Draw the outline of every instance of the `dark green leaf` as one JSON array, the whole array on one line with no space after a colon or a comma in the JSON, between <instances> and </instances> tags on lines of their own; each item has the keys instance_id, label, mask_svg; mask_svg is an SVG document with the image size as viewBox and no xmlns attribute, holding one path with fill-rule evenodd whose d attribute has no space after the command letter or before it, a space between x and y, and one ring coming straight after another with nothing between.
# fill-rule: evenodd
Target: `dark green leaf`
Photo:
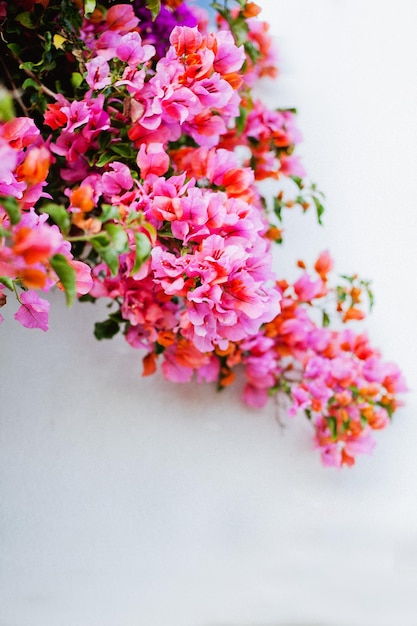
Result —
<instances>
[{"instance_id":1,"label":"dark green leaf","mask_svg":"<svg viewBox=\"0 0 417 626\"><path fill-rule=\"evenodd\" d=\"M119 143L121 144L112 144L111 146L111 150L118 155L121 156L128 158L132 157L134 154L134 152L131 146L124 144Z\"/></svg>"},{"instance_id":2,"label":"dark green leaf","mask_svg":"<svg viewBox=\"0 0 417 626\"><path fill-rule=\"evenodd\" d=\"M100 322L95 323L94 333L95 337L99 340L106 339L110 339L118 333L120 329L119 324L115 321L111 319L107 319L106 321Z\"/></svg>"},{"instance_id":3,"label":"dark green leaf","mask_svg":"<svg viewBox=\"0 0 417 626\"><path fill-rule=\"evenodd\" d=\"M247 117L249 113L248 109L245 107L240 106L242 107L239 107L240 114L239 112L239 117L237 117L235 122L237 131L241 134L242 134L245 128L246 124Z\"/></svg>"},{"instance_id":4,"label":"dark green leaf","mask_svg":"<svg viewBox=\"0 0 417 626\"><path fill-rule=\"evenodd\" d=\"M329 314L325 311L323 309L322 314L322 326L324 327L328 327L330 324L330 318Z\"/></svg>"},{"instance_id":5,"label":"dark green leaf","mask_svg":"<svg viewBox=\"0 0 417 626\"><path fill-rule=\"evenodd\" d=\"M275 197L274 200L273 208L275 213L279 220L280 221L282 221L282 210L283 204L279 197Z\"/></svg>"},{"instance_id":6,"label":"dark green leaf","mask_svg":"<svg viewBox=\"0 0 417 626\"><path fill-rule=\"evenodd\" d=\"M116 160L117 157L113 154L106 152L101 155L97 161L96 164L97 167L101 167L112 161Z\"/></svg>"},{"instance_id":7,"label":"dark green leaf","mask_svg":"<svg viewBox=\"0 0 417 626\"><path fill-rule=\"evenodd\" d=\"M337 421L335 417L327 417L326 420L333 440L337 440Z\"/></svg>"},{"instance_id":8,"label":"dark green leaf","mask_svg":"<svg viewBox=\"0 0 417 626\"><path fill-rule=\"evenodd\" d=\"M67 306L71 305L75 298L76 294L76 273L74 268L70 264L65 256L61 254L55 254L50 260L50 264L58 276L65 291Z\"/></svg>"}]
</instances>

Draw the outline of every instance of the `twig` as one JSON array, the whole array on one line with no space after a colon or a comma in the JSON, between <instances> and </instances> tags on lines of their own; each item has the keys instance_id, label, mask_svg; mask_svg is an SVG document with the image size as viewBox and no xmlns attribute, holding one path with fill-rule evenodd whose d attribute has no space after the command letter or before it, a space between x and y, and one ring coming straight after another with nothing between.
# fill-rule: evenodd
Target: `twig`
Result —
<instances>
[{"instance_id":1,"label":"twig","mask_svg":"<svg viewBox=\"0 0 417 626\"><path fill-rule=\"evenodd\" d=\"M18 103L23 112L28 118L29 112L22 99L19 90L16 86L12 77L2 57L0 60L4 69L10 84L12 88L12 94L15 99Z\"/></svg>"}]
</instances>

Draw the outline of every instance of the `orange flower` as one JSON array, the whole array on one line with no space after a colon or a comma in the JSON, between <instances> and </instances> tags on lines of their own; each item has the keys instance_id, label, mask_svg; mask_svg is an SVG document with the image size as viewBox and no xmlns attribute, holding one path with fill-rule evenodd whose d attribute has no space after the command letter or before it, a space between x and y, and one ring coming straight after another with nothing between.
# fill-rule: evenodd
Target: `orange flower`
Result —
<instances>
[{"instance_id":1,"label":"orange flower","mask_svg":"<svg viewBox=\"0 0 417 626\"><path fill-rule=\"evenodd\" d=\"M91 211L95 206L93 198L93 189L90 185L86 184L80 186L73 189L70 195L71 207L78 208L85 213Z\"/></svg>"},{"instance_id":2,"label":"orange flower","mask_svg":"<svg viewBox=\"0 0 417 626\"><path fill-rule=\"evenodd\" d=\"M19 181L24 180L29 185L34 185L44 181L47 177L49 172L50 158L50 152L43 146L39 148L35 147L28 151L24 161L17 169L17 177Z\"/></svg>"},{"instance_id":3,"label":"orange flower","mask_svg":"<svg viewBox=\"0 0 417 626\"><path fill-rule=\"evenodd\" d=\"M91 234L96 234L100 232L102 225L100 221L96 218L91 217L86 219L85 220L84 213L73 213L72 216L72 222L75 226L79 228L85 232Z\"/></svg>"},{"instance_id":4,"label":"orange flower","mask_svg":"<svg viewBox=\"0 0 417 626\"><path fill-rule=\"evenodd\" d=\"M327 281L327 275L331 270L333 266L333 262L328 251L323 251L319 256L314 266L315 270L323 281Z\"/></svg>"},{"instance_id":5,"label":"orange flower","mask_svg":"<svg viewBox=\"0 0 417 626\"><path fill-rule=\"evenodd\" d=\"M41 289L45 286L46 282L46 274L42 271L38 269L29 268L25 268L19 272L19 278L23 284L27 287L31 289Z\"/></svg>"},{"instance_id":6,"label":"orange flower","mask_svg":"<svg viewBox=\"0 0 417 626\"><path fill-rule=\"evenodd\" d=\"M353 466L355 463L355 459L346 452L344 448L341 451L341 459L342 465Z\"/></svg>"},{"instance_id":7,"label":"orange flower","mask_svg":"<svg viewBox=\"0 0 417 626\"><path fill-rule=\"evenodd\" d=\"M364 319L365 315L364 312L354 307L350 307L344 314L342 319L344 323L345 322L353 320L360 320Z\"/></svg>"}]
</instances>

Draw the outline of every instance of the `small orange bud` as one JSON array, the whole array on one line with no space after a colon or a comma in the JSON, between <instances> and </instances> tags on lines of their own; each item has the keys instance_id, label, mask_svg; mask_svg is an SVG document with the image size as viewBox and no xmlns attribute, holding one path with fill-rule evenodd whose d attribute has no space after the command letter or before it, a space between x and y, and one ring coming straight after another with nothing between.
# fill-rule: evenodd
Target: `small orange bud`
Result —
<instances>
[{"instance_id":1,"label":"small orange bud","mask_svg":"<svg viewBox=\"0 0 417 626\"><path fill-rule=\"evenodd\" d=\"M148 353L143 359L143 369L142 376L147 376L151 375L155 373L157 369L156 362L156 355L153 353Z\"/></svg>"},{"instance_id":2,"label":"small orange bud","mask_svg":"<svg viewBox=\"0 0 417 626\"><path fill-rule=\"evenodd\" d=\"M243 12L244 17L247 18L256 17L260 13L262 9L258 5L253 2L248 2Z\"/></svg>"}]
</instances>

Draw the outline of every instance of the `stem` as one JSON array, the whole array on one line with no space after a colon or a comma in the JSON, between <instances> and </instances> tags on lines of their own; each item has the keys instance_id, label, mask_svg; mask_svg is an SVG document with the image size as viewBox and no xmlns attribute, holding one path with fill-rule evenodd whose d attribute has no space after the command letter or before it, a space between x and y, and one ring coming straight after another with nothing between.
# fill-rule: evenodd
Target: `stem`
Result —
<instances>
[{"instance_id":1,"label":"stem","mask_svg":"<svg viewBox=\"0 0 417 626\"><path fill-rule=\"evenodd\" d=\"M12 88L12 94L15 99L18 103L23 112L26 117L29 117L29 112L27 108L21 99L19 91L15 84L13 79L3 59L4 58L0 58L1 63L6 74L10 84Z\"/></svg>"},{"instance_id":2,"label":"stem","mask_svg":"<svg viewBox=\"0 0 417 626\"><path fill-rule=\"evenodd\" d=\"M16 282L14 280L13 283L13 290L18 301L21 305L23 304L19 296L16 286Z\"/></svg>"},{"instance_id":3,"label":"stem","mask_svg":"<svg viewBox=\"0 0 417 626\"><path fill-rule=\"evenodd\" d=\"M30 78L34 80L38 84L40 91L41 91L55 100L58 100L58 95L43 84L37 76L30 70L22 67L23 72ZM12 50L11 53L16 62L18 62L22 66L23 62Z\"/></svg>"}]
</instances>

